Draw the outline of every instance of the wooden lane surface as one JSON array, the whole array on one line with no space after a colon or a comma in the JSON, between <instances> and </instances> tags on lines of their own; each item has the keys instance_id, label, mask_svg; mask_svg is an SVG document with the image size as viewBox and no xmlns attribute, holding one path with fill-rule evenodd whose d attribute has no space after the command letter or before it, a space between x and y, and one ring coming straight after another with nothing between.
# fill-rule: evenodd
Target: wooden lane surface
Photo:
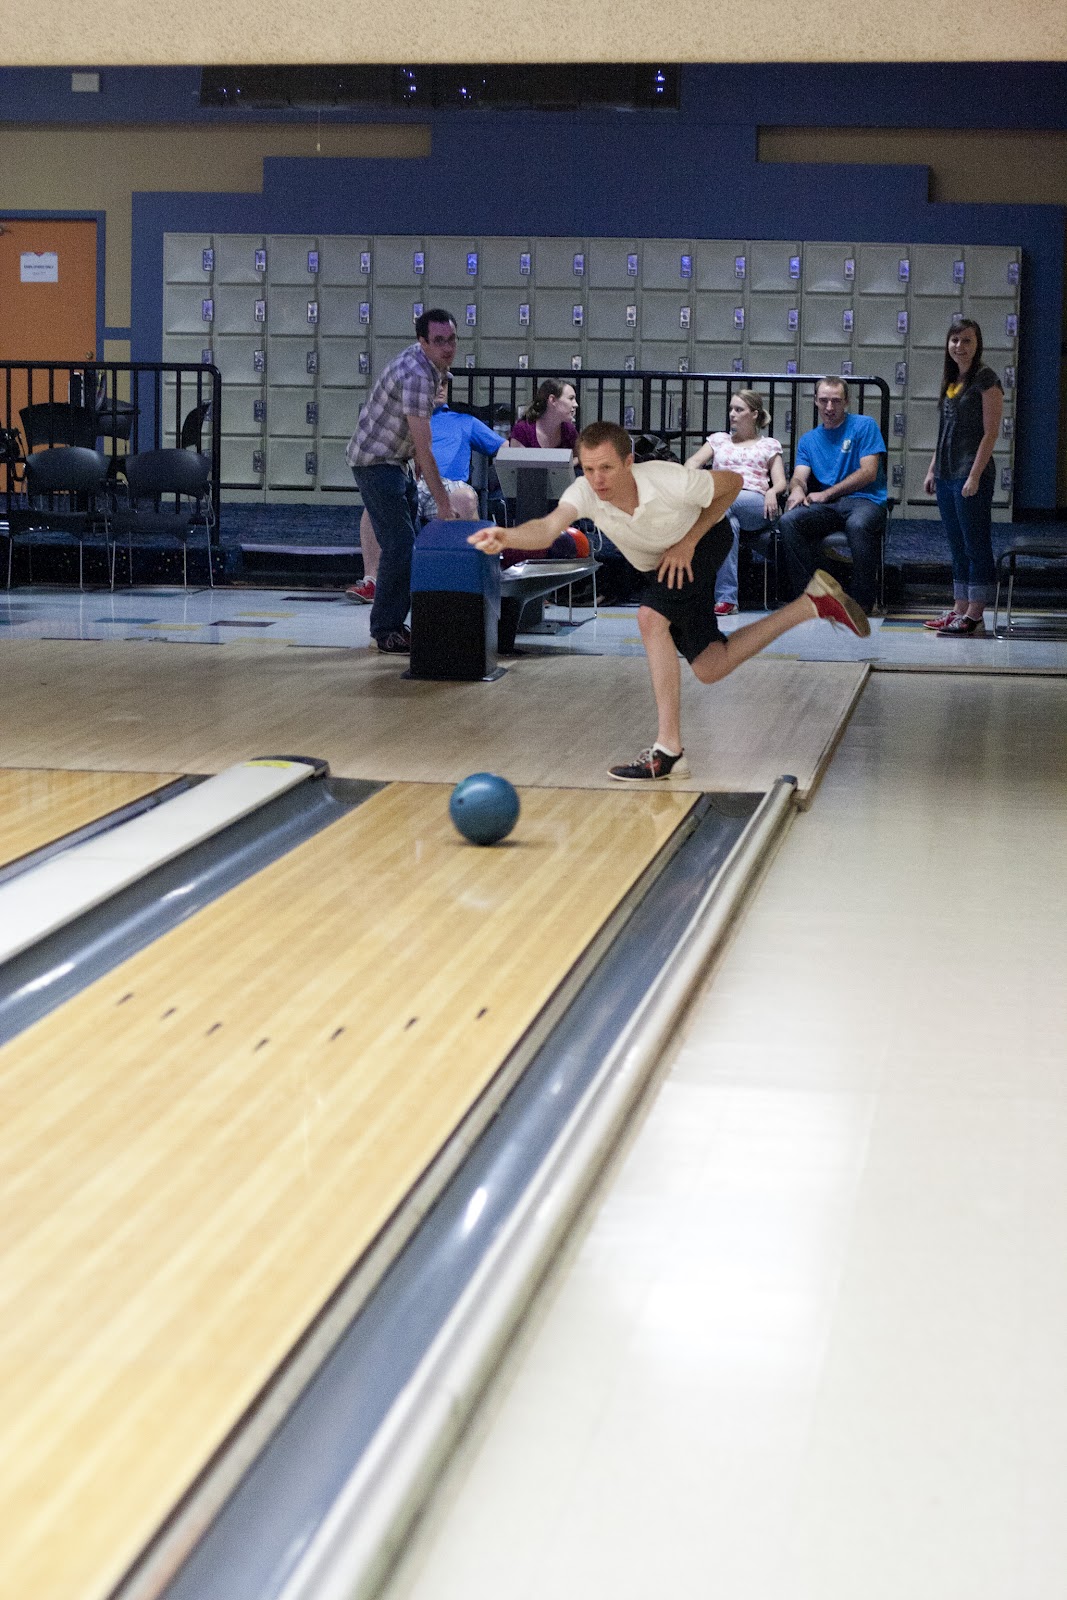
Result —
<instances>
[{"instance_id":1,"label":"wooden lane surface","mask_svg":"<svg viewBox=\"0 0 1067 1600\"><path fill-rule=\"evenodd\" d=\"M127 642L20 641L17 647L0 641L0 656L9 696L5 730L7 761L31 764L216 772L254 752L294 751L325 758L337 776L452 783L473 770L503 771L515 784L613 789L607 766L632 757L655 733L655 718L644 656L533 656L509 662L506 677L494 684L403 681L403 661L370 650L293 648L260 644L138 646ZM783 772L796 775L800 799L810 798L870 669L866 662L807 662L763 655L711 688L682 673L682 714L692 778L671 783L698 792L764 792ZM107 719L93 713L101 704L110 708Z\"/></svg>"},{"instance_id":2,"label":"wooden lane surface","mask_svg":"<svg viewBox=\"0 0 1067 1600\"><path fill-rule=\"evenodd\" d=\"M0 1515L7 1592L40 1600L102 1600L430 1161L616 903L690 809L689 794L528 790L513 840L491 851L463 844L447 820L447 788L395 784L135 957L0 1050L0 1167L9 1189L0 1217Z\"/></svg>"},{"instance_id":3,"label":"wooden lane surface","mask_svg":"<svg viewBox=\"0 0 1067 1600\"><path fill-rule=\"evenodd\" d=\"M0 866L6 865L173 781L177 774L16 769L0 768Z\"/></svg>"}]
</instances>

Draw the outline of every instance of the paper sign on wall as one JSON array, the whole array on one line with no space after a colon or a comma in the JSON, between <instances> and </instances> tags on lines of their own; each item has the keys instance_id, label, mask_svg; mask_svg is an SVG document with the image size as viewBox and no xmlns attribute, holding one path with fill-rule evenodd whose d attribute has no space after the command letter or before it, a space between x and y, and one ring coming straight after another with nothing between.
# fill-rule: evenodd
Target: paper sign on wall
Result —
<instances>
[{"instance_id":1,"label":"paper sign on wall","mask_svg":"<svg viewBox=\"0 0 1067 1600\"><path fill-rule=\"evenodd\" d=\"M31 252L23 252L20 256L20 281L32 283L58 282L58 254L54 252L35 253Z\"/></svg>"}]
</instances>

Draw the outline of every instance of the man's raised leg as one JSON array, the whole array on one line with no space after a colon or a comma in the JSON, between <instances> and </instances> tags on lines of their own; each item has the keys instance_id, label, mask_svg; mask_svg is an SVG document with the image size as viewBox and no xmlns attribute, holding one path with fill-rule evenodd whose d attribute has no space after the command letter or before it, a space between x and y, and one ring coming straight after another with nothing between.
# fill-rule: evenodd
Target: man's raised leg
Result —
<instances>
[{"instance_id":1,"label":"man's raised leg","mask_svg":"<svg viewBox=\"0 0 1067 1600\"><path fill-rule=\"evenodd\" d=\"M869 636L870 628L862 609L844 593L839 584L828 574L819 570L814 575L801 595L778 610L733 631L725 638L712 641L691 663L694 673L701 682L709 684L720 681L791 629L801 623L818 618L830 621L861 637Z\"/></svg>"}]
</instances>

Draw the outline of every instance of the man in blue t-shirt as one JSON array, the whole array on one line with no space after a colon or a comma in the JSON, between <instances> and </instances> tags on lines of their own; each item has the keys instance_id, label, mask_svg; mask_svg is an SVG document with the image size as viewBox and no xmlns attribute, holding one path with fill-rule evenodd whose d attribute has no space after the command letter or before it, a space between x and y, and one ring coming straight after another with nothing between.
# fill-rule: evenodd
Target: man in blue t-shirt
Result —
<instances>
[{"instance_id":1,"label":"man in blue t-shirt","mask_svg":"<svg viewBox=\"0 0 1067 1600\"><path fill-rule=\"evenodd\" d=\"M784 561L787 598L799 597L816 568L816 548L829 534L843 532L848 540L853 562L849 592L866 613L872 610L876 601L879 555L887 518L885 464L887 446L873 418L848 412L849 385L840 377L825 377L815 387L819 426L799 438L786 509L777 526Z\"/></svg>"}]
</instances>

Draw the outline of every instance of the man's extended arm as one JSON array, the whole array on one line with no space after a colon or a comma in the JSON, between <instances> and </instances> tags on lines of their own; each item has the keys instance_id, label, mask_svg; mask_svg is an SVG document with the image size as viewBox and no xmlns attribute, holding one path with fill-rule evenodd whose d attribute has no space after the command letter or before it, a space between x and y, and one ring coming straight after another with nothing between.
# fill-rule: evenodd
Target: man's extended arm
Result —
<instances>
[{"instance_id":1,"label":"man's extended arm","mask_svg":"<svg viewBox=\"0 0 1067 1600\"><path fill-rule=\"evenodd\" d=\"M435 502L439 518L449 520L456 518L457 514L451 505L445 489L433 454L431 424L429 419L413 415L406 415L406 423L414 445L416 465L419 473L426 483Z\"/></svg>"},{"instance_id":2,"label":"man's extended arm","mask_svg":"<svg viewBox=\"0 0 1067 1600\"><path fill-rule=\"evenodd\" d=\"M495 554L507 548L537 550L546 548L572 524L577 513L573 505L562 500L558 506L543 517L529 521L513 528L484 527L469 537L468 542L486 554Z\"/></svg>"}]
</instances>

